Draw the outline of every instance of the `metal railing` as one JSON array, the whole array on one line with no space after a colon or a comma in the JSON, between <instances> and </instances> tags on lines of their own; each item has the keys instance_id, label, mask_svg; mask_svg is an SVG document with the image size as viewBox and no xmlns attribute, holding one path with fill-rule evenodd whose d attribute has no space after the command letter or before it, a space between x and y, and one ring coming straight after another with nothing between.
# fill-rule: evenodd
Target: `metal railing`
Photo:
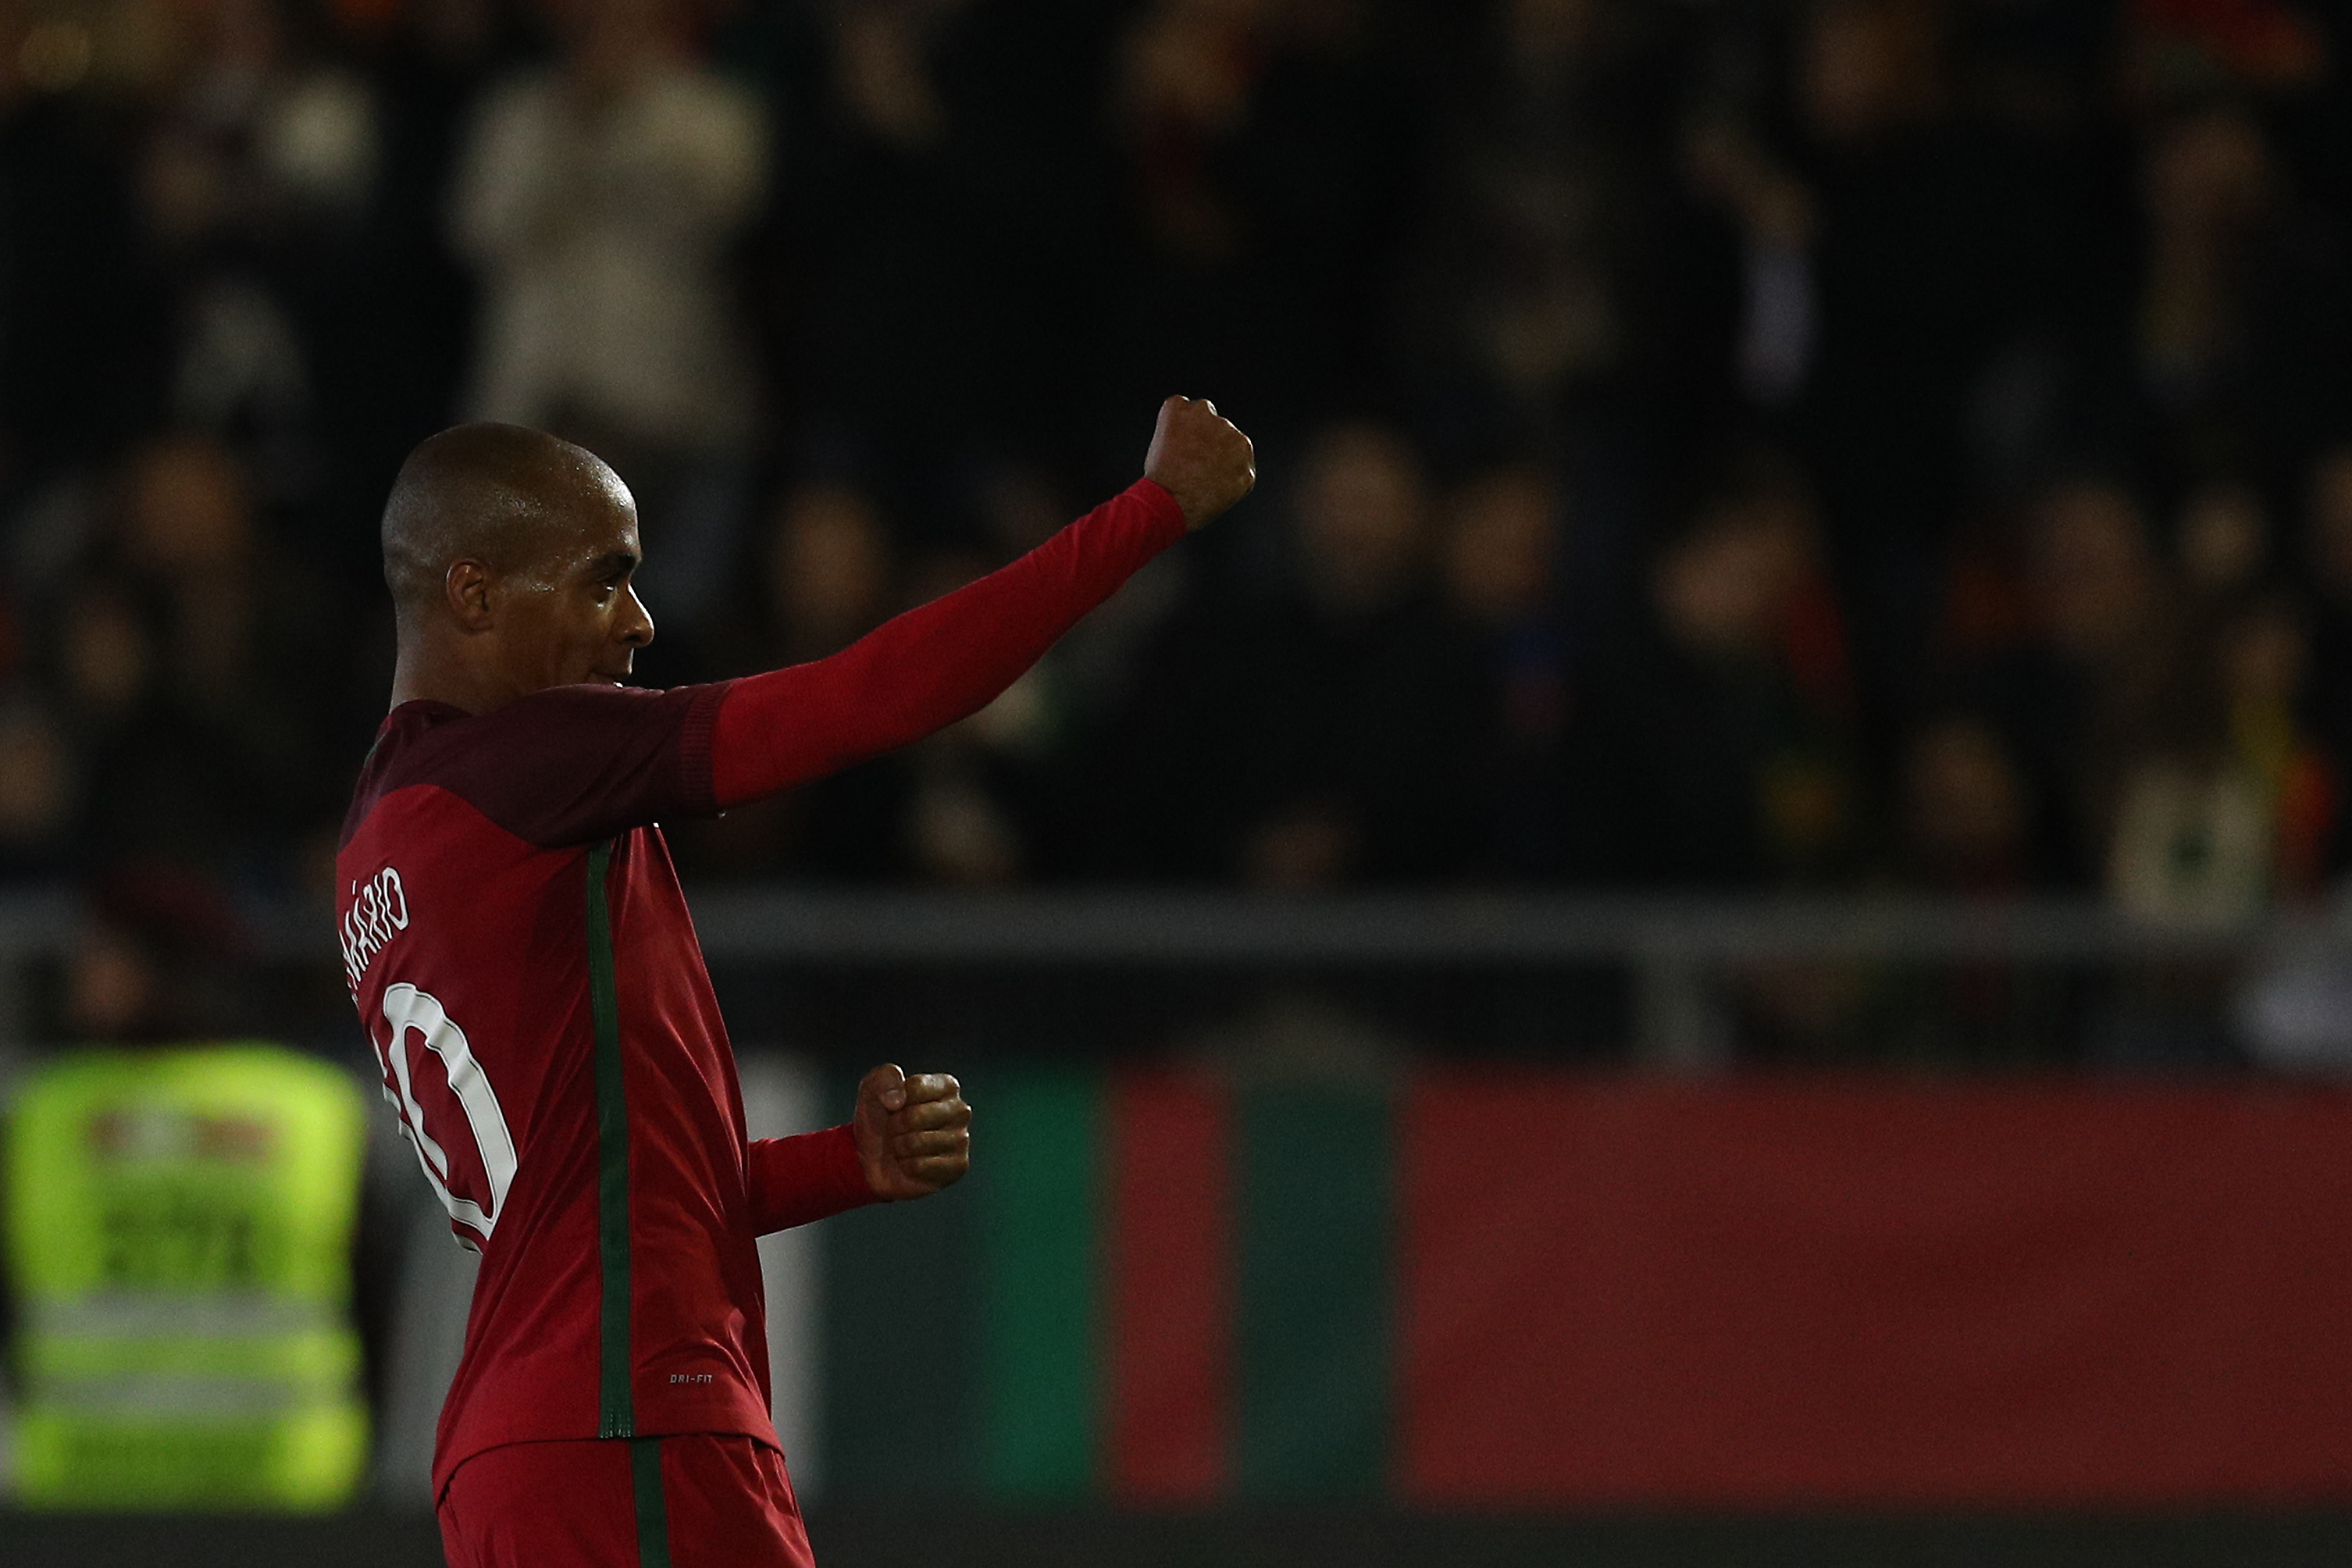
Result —
<instances>
[{"instance_id":1,"label":"metal railing","mask_svg":"<svg viewBox=\"0 0 2352 1568\"><path fill-rule=\"evenodd\" d=\"M846 964L1097 967L1622 967L1633 979L1636 1049L1658 1065L1699 1066L1717 1058L1727 1033L1715 976L1739 964L1810 960L2113 963L2262 958L2277 953L2352 952L2352 901L2329 911L2239 921L2149 921L2091 901L2046 900L1966 903L1893 898L1662 899L1506 892L1384 893L1277 897L1189 890L1029 890L985 893L709 887L688 894L702 942L711 959L818 966ZM0 1038L15 1037L25 1019L27 966L63 955L76 938L78 909L70 893L52 890L0 899ZM243 910L257 957L278 961L333 960L331 920L321 910L272 902Z\"/></svg>"}]
</instances>

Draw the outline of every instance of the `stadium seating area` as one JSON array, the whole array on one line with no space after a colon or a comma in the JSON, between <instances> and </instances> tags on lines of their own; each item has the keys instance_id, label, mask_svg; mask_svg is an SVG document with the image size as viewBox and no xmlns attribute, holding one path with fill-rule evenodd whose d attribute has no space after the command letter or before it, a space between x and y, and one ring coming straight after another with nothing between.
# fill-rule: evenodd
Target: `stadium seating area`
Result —
<instances>
[{"instance_id":1,"label":"stadium seating area","mask_svg":"<svg viewBox=\"0 0 2352 1568\"><path fill-rule=\"evenodd\" d=\"M407 446L461 416L545 424L608 454L641 498L658 684L713 678L832 651L891 611L985 570L1131 477L1159 395L1212 395L1259 439L1262 495L1140 583L984 718L908 754L677 838L692 874L975 884L1140 878L1286 888L1382 883L2109 893L2133 906L2242 909L2310 897L2346 859L2341 771L2352 721L2352 41L2336 9L2271 0L1425 3L1393 0L578 0L543 6L491 0L9 0L0 10L0 870L21 880L165 865L228 889L310 889L385 689L388 615L374 574L374 512Z\"/></svg>"}]
</instances>

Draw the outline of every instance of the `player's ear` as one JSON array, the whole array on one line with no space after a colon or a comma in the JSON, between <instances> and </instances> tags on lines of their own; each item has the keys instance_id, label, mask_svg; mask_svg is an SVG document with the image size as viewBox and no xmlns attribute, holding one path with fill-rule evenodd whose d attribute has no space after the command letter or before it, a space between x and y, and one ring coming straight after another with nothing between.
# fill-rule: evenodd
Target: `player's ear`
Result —
<instances>
[{"instance_id":1,"label":"player's ear","mask_svg":"<svg viewBox=\"0 0 2352 1568\"><path fill-rule=\"evenodd\" d=\"M445 575L445 595L451 613L464 630L478 633L489 630L493 620L490 603L494 574L486 563L475 558L462 558L451 563Z\"/></svg>"}]
</instances>

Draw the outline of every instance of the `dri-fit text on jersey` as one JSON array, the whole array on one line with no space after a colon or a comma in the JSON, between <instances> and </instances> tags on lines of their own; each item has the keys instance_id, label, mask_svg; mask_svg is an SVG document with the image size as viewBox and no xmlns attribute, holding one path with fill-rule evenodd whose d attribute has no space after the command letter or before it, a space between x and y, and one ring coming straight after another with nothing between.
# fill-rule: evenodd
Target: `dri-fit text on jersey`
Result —
<instances>
[{"instance_id":1,"label":"dri-fit text on jersey","mask_svg":"<svg viewBox=\"0 0 2352 1568\"><path fill-rule=\"evenodd\" d=\"M410 914L402 880L396 869L387 865L364 884L351 883L352 903L340 922L340 937L348 985L355 996L373 957L410 924Z\"/></svg>"}]
</instances>

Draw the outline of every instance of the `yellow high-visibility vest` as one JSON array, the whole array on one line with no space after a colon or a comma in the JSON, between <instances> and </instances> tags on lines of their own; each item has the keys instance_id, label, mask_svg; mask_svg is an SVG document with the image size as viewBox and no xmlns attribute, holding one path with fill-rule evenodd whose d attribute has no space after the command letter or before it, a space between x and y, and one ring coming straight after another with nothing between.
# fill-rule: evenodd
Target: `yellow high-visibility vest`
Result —
<instances>
[{"instance_id":1,"label":"yellow high-visibility vest","mask_svg":"<svg viewBox=\"0 0 2352 1568\"><path fill-rule=\"evenodd\" d=\"M345 1503L361 1479L369 1443L358 1338L351 1323L351 1258L364 1147L364 1101L353 1079L332 1066L268 1044L78 1051L35 1071L15 1100L5 1162L6 1256L20 1316L15 1362L21 1378L16 1439L17 1500L35 1508L320 1510Z\"/></svg>"}]
</instances>

